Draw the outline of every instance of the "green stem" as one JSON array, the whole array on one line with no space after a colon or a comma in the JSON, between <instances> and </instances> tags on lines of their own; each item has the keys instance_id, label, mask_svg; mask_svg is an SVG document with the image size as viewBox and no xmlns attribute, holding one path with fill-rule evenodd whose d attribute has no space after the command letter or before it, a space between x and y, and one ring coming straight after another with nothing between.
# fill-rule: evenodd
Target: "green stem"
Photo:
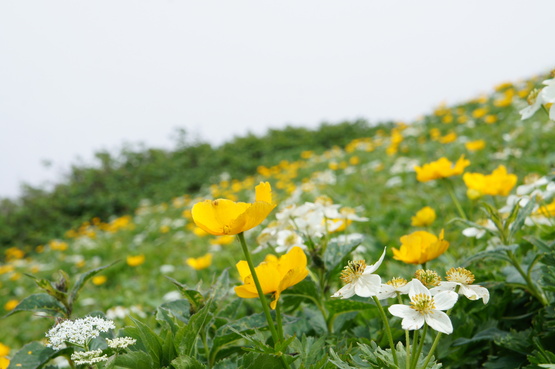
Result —
<instances>
[{"instance_id":1,"label":"green stem","mask_svg":"<svg viewBox=\"0 0 555 369\"><path fill-rule=\"evenodd\" d=\"M413 368L416 368L418 361L418 360L420 356L424 345L427 332L428 325L425 323L418 347L416 351L416 355L414 356L413 363Z\"/></svg>"},{"instance_id":2,"label":"green stem","mask_svg":"<svg viewBox=\"0 0 555 369\"><path fill-rule=\"evenodd\" d=\"M456 197L453 184L452 183L449 179L445 178L444 181L447 185L447 188L450 196L456 207L459 214L463 219L468 220L468 218L465 213L457 198Z\"/></svg>"},{"instance_id":3,"label":"green stem","mask_svg":"<svg viewBox=\"0 0 555 369\"><path fill-rule=\"evenodd\" d=\"M415 330L413 334L413 345L412 349L411 356L408 358L411 363L410 367L408 368L411 368L416 365L417 361L416 353L418 349L419 330Z\"/></svg>"},{"instance_id":4,"label":"green stem","mask_svg":"<svg viewBox=\"0 0 555 369\"><path fill-rule=\"evenodd\" d=\"M277 301L276 304L276 316L277 330L279 338L279 342L283 342L284 340L281 311L280 307L281 305L279 301Z\"/></svg>"},{"instance_id":5,"label":"green stem","mask_svg":"<svg viewBox=\"0 0 555 369\"><path fill-rule=\"evenodd\" d=\"M406 369L409 369L411 365L410 355L411 355L410 337L409 330L405 330L406 356ZM401 295L398 292L397 297L397 299L398 303L402 305L403 303Z\"/></svg>"},{"instance_id":6,"label":"green stem","mask_svg":"<svg viewBox=\"0 0 555 369\"><path fill-rule=\"evenodd\" d=\"M425 360L424 365L420 368L424 369L426 368L439 342L441 335L442 337L442 332L438 332L430 350Z\"/></svg>"},{"instance_id":7,"label":"green stem","mask_svg":"<svg viewBox=\"0 0 555 369\"><path fill-rule=\"evenodd\" d=\"M549 303L545 295L532 280L531 275L523 270L518 261L515 255L512 251L508 250L507 253L511 261L511 264L516 268L519 273L525 280L528 288L533 296L538 299L543 306L547 306ZM533 264L529 267L532 268Z\"/></svg>"},{"instance_id":8,"label":"green stem","mask_svg":"<svg viewBox=\"0 0 555 369\"><path fill-rule=\"evenodd\" d=\"M262 306L271 334L273 338L274 344L281 343L281 341L275 327L274 322L271 316L269 307L262 289L249 251L245 240L243 232L236 234L240 242L254 282L259 296ZM280 356L284 368L288 369L290 368L284 357Z\"/></svg>"},{"instance_id":9,"label":"green stem","mask_svg":"<svg viewBox=\"0 0 555 369\"><path fill-rule=\"evenodd\" d=\"M381 304L377 296L373 296L373 299L377 307L380 314L382 320L384 324L385 328L388 338L391 350L395 365L399 366L398 365L398 357L397 359L396 349L394 345L390 326L387 317Z\"/></svg>"},{"instance_id":10,"label":"green stem","mask_svg":"<svg viewBox=\"0 0 555 369\"><path fill-rule=\"evenodd\" d=\"M208 366L209 369L212 368L212 363L210 360L210 350L208 345L207 340L206 334L204 330L201 330L200 335L201 333L201 337L205 352L206 358L207 358Z\"/></svg>"}]
</instances>

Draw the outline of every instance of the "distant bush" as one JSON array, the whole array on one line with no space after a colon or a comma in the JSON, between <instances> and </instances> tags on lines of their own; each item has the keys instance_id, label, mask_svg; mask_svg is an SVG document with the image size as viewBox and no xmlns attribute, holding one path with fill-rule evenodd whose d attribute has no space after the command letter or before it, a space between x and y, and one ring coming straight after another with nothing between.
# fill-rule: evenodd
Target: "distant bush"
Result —
<instances>
[{"instance_id":1,"label":"distant bush","mask_svg":"<svg viewBox=\"0 0 555 369\"><path fill-rule=\"evenodd\" d=\"M169 150L150 148L125 148L116 153L102 151L95 153L95 165L74 164L61 182L50 191L24 184L22 196L16 200L4 199L0 201L0 247L19 246L34 246L63 235L65 231L95 217L106 219L131 212L137 207L141 199L149 199L155 202L164 202L181 195L196 192L214 177L225 172L230 174L232 178L241 178L254 173L259 165L272 165L281 160L296 160L303 150L323 151L335 145L344 146L354 138L371 136L376 129L363 119L352 122L342 122L337 124L323 123L316 129L287 126L284 130L272 129L262 136L251 134L234 138L217 148L203 141L188 141L184 131L177 132L175 149Z\"/></svg>"}]
</instances>

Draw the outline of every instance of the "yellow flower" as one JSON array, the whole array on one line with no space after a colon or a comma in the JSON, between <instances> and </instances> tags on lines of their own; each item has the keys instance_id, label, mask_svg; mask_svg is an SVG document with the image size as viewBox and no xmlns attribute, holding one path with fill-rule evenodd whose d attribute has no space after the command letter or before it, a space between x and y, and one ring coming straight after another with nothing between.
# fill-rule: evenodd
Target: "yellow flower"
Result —
<instances>
[{"instance_id":1,"label":"yellow flower","mask_svg":"<svg viewBox=\"0 0 555 369\"><path fill-rule=\"evenodd\" d=\"M4 308L6 311L10 311L12 310L18 305L19 301L14 299L12 299L5 303Z\"/></svg>"},{"instance_id":2,"label":"yellow flower","mask_svg":"<svg viewBox=\"0 0 555 369\"><path fill-rule=\"evenodd\" d=\"M490 195L494 196L498 195L503 196L507 196L516 184L518 177L513 174L508 174L505 166L501 165L489 175L484 175L480 173L465 173L463 179L468 189L467 193L472 200L483 195Z\"/></svg>"},{"instance_id":3,"label":"yellow flower","mask_svg":"<svg viewBox=\"0 0 555 369\"><path fill-rule=\"evenodd\" d=\"M416 165L414 168L417 174L417 180L421 182L425 182L436 179L448 177L461 174L468 165L470 165L470 161L465 159L463 154L454 165L448 158L443 157L436 161L425 164L421 167Z\"/></svg>"},{"instance_id":4,"label":"yellow flower","mask_svg":"<svg viewBox=\"0 0 555 369\"><path fill-rule=\"evenodd\" d=\"M457 139L457 137L456 133L452 132L451 132L443 136L438 138L438 142L445 144L453 142Z\"/></svg>"},{"instance_id":5,"label":"yellow flower","mask_svg":"<svg viewBox=\"0 0 555 369\"><path fill-rule=\"evenodd\" d=\"M107 277L103 275L99 275L101 276L95 276L92 278L92 282L93 284L98 286L103 284L107 281Z\"/></svg>"},{"instance_id":6,"label":"yellow flower","mask_svg":"<svg viewBox=\"0 0 555 369\"><path fill-rule=\"evenodd\" d=\"M496 122L497 121L497 117L494 115L490 114L485 116L484 121L488 124L492 124Z\"/></svg>"},{"instance_id":7,"label":"yellow flower","mask_svg":"<svg viewBox=\"0 0 555 369\"><path fill-rule=\"evenodd\" d=\"M308 275L307 260L305 253L300 247L293 247L287 254L283 255L278 259L275 255L267 255L266 259L255 268L258 277L264 294L274 293L274 298L270 305L272 309L275 309L278 300L283 290L300 282ZM238 296L242 298L256 298L258 295L250 270L246 261L242 260L236 265L244 285L235 287L235 291Z\"/></svg>"},{"instance_id":8,"label":"yellow flower","mask_svg":"<svg viewBox=\"0 0 555 369\"><path fill-rule=\"evenodd\" d=\"M255 189L255 203L235 202L227 199L205 200L194 205L192 209L192 216L195 223L198 227L213 235L235 235L255 227L261 223L276 206L272 200L272 193L270 184L267 182L261 182Z\"/></svg>"},{"instance_id":9,"label":"yellow flower","mask_svg":"<svg viewBox=\"0 0 555 369\"><path fill-rule=\"evenodd\" d=\"M401 245L400 249L392 248L395 259L411 264L422 264L434 259L444 253L449 248L449 242L443 239L444 235L443 229L440 233L439 238L433 234L425 231L417 231L405 236L401 237Z\"/></svg>"},{"instance_id":10,"label":"yellow flower","mask_svg":"<svg viewBox=\"0 0 555 369\"><path fill-rule=\"evenodd\" d=\"M465 143L465 146L468 151L478 151L483 149L484 147L485 149L486 142L483 140L476 140L474 141L470 141Z\"/></svg>"},{"instance_id":11,"label":"yellow flower","mask_svg":"<svg viewBox=\"0 0 555 369\"><path fill-rule=\"evenodd\" d=\"M0 342L0 357L9 355L10 351L10 347L9 347L5 345Z\"/></svg>"},{"instance_id":12,"label":"yellow flower","mask_svg":"<svg viewBox=\"0 0 555 369\"><path fill-rule=\"evenodd\" d=\"M431 225L435 220L436 218L436 214L433 208L426 206L421 209L417 212L415 216L411 217L411 225L414 226L419 227L423 227Z\"/></svg>"},{"instance_id":13,"label":"yellow flower","mask_svg":"<svg viewBox=\"0 0 555 369\"><path fill-rule=\"evenodd\" d=\"M207 253L206 255L196 258L187 258L186 261L187 265L191 267L196 270L200 270L208 268L211 264L212 260L212 255L211 253Z\"/></svg>"},{"instance_id":14,"label":"yellow flower","mask_svg":"<svg viewBox=\"0 0 555 369\"><path fill-rule=\"evenodd\" d=\"M0 369L7 369L10 363L10 360L8 358L4 357L0 357Z\"/></svg>"},{"instance_id":15,"label":"yellow flower","mask_svg":"<svg viewBox=\"0 0 555 369\"><path fill-rule=\"evenodd\" d=\"M127 256L126 260L128 265L132 267L135 267L140 265L144 263L145 259L145 258L144 254L139 254L141 255L131 256L132 255Z\"/></svg>"},{"instance_id":16,"label":"yellow flower","mask_svg":"<svg viewBox=\"0 0 555 369\"><path fill-rule=\"evenodd\" d=\"M210 243L214 245L227 245L232 243L235 239L235 237L231 235L229 236L221 236L210 240Z\"/></svg>"},{"instance_id":17,"label":"yellow flower","mask_svg":"<svg viewBox=\"0 0 555 369\"><path fill-rule=\"evenodd\" d=\"M58 251L63 251L67 250L68 246L69 245L65 242L56 240L53 240L49 242L49 247L50 245L51 250Z\"/></svg>"}]
</instances>

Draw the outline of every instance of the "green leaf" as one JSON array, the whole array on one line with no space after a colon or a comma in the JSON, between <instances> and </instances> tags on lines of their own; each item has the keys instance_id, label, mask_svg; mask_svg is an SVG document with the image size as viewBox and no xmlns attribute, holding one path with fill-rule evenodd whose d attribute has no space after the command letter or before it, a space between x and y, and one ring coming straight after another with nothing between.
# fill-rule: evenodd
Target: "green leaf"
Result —
<instances>
[{"instance_id":1,"label":"green leaf","mask_svg":"<svg viewBox=\"0 0 555 369\"><path fill-rule=\"evenodd\" d=\"M171 365L176 369L197 369L206 368L206 366L198 361L198 360L190 356L180 356L171 362Z\"/></svg>"},{"instance_id":2,"label":"green leaf","mask_svg":"<svg viewBox=\"0 0 555 369\"><path fill-rule=\"evenodd\" d=\"M85 282L91 278L99 272L113 265L119 261L112 262L113 263L90 270L79 275L78 276L76 281L70 292L69 297L69 301L68 299L69 306L72 306L76 299L80 290L83 286Z\"/></svg>"},{"instance_id":3,"label":"green leaf","mask_svg":"<svg viewBox=\"0 0 555 369\"><path fill-rule=\"evenodd\" d=\"M23 311L39 312L43 312L54 317L66 317L68 313L65 307L55 298L48 294L44 293L30 295L22 300L14 309L3 317L7 317L16 313Z\"/></svg>"},{"instance_id":4,"label":"green leaf","mask_svg":"<svg viewBox=\"0 0 555 369\"><path fill-rule=\"evenodd\" d=\"M151 369L156 367L152 361L152 359L146 352L142 351L131 351L122 355L118 355L115 361L115 366L132 369Z\"/></svg>"},{"instance_id":5,"label":"green leaf","mask_svg":"<svg viewBox=\"0 0 555 369\"><path fill-rule=\"evenodd\" d=\"M184 299L179 299L181 300L176 300L165 303L159 306L156 311L156 318L161 324L165 324L174 334L179 329L178 322L187 323L190 316L190 305L189 301Z\"/></svg>"},{"instance_id":6,"label":"green leaf","mask_svg":"<svg viewBox=\"0 0 555 369\"><path fill-rule=\"evenodd\" d=\"M45 346L38 342L31 342L20 349L13 357L10 362L9 369L33 369L40 368L53 358L73 352L73 348L68 348L61 350L54 350L51 348Z\"/></svg>"},{"instance_id":7,"label":"green leaf","mask_svg":"<svg viewBox=\"0 0 555 369\"><path fill-rule=\"evenodd\" d=\"M40 279L30 274L24 274L27 276L33 279L39 288L43 289L47 294L53 297L57 300L63 303L68 300L67 299L67 293L66 293L55 288L49 280L44 279Z\"/></svg>"},{"instance_id":8,"label":"green leaf","mask_svg":"<svg viewBox=\"0 0 555 369\"><path fill-rule=\"evenodd\" d=\"M467 266L473 262L484 259L489 258L494 258L506 261L511 262L511 260L507 255L507 251L516 251L520 245L514 244L515 245L503 246L499 246L494 249L482 251L475 254L462 260L459 264L463 267Z\"/></svg>"},{"instance_id":9,"label":"green leaf","mask_svg":"<svg viewBox=\"0 0 555 369\"><path fill-rule=\"evenodd\" d=\"M210 310L212 302L212 300L208 300L207 304L204 306L197 312L191 316L187 325L181 328L176 334L175 341L181 355L190 356L195 348L196 339L200 336L200 333L211 320L213 316Z\"/></svg>"},{"instance_id":10,"label":"green leaf","mask_svg":"<svg viewBox=\"0 0 555 369\"><path fill-rule=\"evenodd\" d=\"M524 224L525 220L532 212L536 203L534 198L530 198L526 205L520 209L519 203L515 204L515 207L519 207L518 214L515 220L510 225L510 229L509 236L511 240L514 234L520 230Z\"/></svg>"},{"instance_id":11,"label":"green leaf","mask_svg":"<svg viewBox=\"0 0 555 369\"><path fill-rule=\"evenodd\" d=\"M329 273L333 271L352 250L361 244L361 240L348 240L347 242L336 240L329 242L323 256L324 263L326 270Z\"/></svg>"},{"instance_id":12,"label":"green leaf","mask_svg":"<svg viewBox=\"0 0 555 369\"><path fill-rule=\"evenodd\" d=\"M222 272L216 281L212 286L210 295L213 300L218 301L222 299L229 293L230 287L230 280L229 276L228 267L222 271Z\"/></svg>"},{"instance_id":13,"label":"green leaf","mask_svg":"<svg viewBox=\"0 0 555 369\"><path fill-rule=\"evenodd\" d=\"M540 251L544 253L551 253L553 250L554 252L553 247L555 246L555 242L549 244L542 240L534 236L524 236L523 238L529 242L533 245Z\"/></svg>"},{"instance_id":14,"label":"green leaf","mask_svg":"<svg viewBox=\"0 0 555 369\"><path fill-rule=\"evenodd\" d=\"M131 317L132 320L136 327L141 340L146 350L152 359L152 362L159 367L161 366L162 362L163 353L162 352L162 340L157 334L152 331L152 329L145 324Z\"/></svg>"},{"instance_id":15,"label":"green leaf","mask_svg":"<svg viewBox=\"0 0 555 369\"><path fill-rule=\"evenodd\" d=\"M169 280L176 286L187 300L189 300L193 312L197 312L204 305L205 301L203 295L199 292L195 290L190 289L187 285L183 284L176 280L170 277L164 276Z\"/></svg>"},{"instance_id":16,"label":"green leaf","mask_svg":"<svg viewBox=\"0 0 555 369\"><path fill-rule=\"evenodd\" d=\"M332 311L336 314L339 314L354 311L359 311L368 309L375 308L375 304L345 299L333 299L326 302L326 307L327 305L328 310Z\"/></svg>"}]
</instances>

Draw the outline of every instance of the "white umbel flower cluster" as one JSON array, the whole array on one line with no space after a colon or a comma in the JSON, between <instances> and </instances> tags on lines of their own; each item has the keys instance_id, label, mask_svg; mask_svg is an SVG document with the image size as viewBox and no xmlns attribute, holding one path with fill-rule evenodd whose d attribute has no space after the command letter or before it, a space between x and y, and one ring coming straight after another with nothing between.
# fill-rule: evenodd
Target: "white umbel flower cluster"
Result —
<instances>
[{"instance_id":1,"label":"white umbel flower cluster","mask_svg":"<svg viewBox=\"0 0 555 369\"><path fill-rule=\"evenodd\" d=\"M136 339L134 339L130 337L117 337L119 338L110 339L106 339L106 341L109 347L115 349L120 349L127 348L127 347L136 343Z\"/></svg>"},{"instance_id":2,"label":"white umbel flower cluster","mask_svg":"<svg viewBox=\"0 0 555 369\"><path fill-rule=\"evenodd\" d=\"M92 364L109 360L106 354L102 355L102 350L98 349L99 350L83 351L78 351L74 352L71 356L71 360L72 360L78 365Z\"/></svg>"},{"instance_id":3,"label":"white umbel flower cluster","mask_svg":"<svg viewBox=\"0 0 555 369\"><path fill-rule=\"evenodd\" d=\"M88 340L98 337L101 332L106 332L111 329L115 329L114 321L107 320L97 317L87 317L80 319L63 321L52 328L46 333L46 337L50 340L47 346L57 350L64 348L65 342L69 342L83 347Z\"/></svg>"}]
</instances>

